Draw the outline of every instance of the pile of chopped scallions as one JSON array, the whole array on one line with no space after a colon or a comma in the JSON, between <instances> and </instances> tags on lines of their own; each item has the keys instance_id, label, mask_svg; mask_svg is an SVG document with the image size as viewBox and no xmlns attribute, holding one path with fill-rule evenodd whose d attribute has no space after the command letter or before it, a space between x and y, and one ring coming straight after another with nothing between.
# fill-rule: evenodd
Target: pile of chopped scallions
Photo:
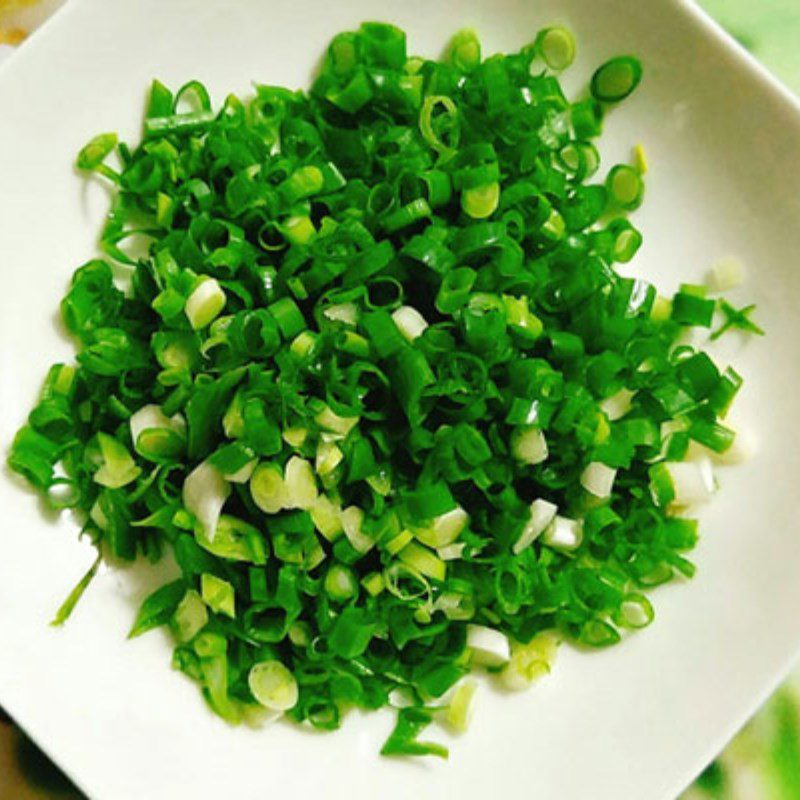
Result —
<instances>
[{"instance_id":1,"label":"pile of chopped scallions","mask_svg":"<svg viewBox=\"0 0 800 800\"><path fill-rule=\"evenodd\" d=\"M687 328L709 328L718 305L703 286L685 285L669 300L644 280L618 275L614 264L631 262L643 239L625 215L643 202L644 154L598 178L597 138L607 111L637 88L643 72L638 59L623 55L598 67L586 98L569 102L556 75L574 59L575 41L563 27L546 28L520 53L483 58L475 32L459 31L441 62L406 55L406 34L389 24L367 23L334 38L309 93L260 84L246 101L230 95L216 112L203 85L193 80L174 94L157 80L152 84L141 143L132 149L108 133L94 138L79 154L78 167L109 179L116 191L100 245L107 258L80 266L60 307L64 323L78 343L77 363L52 366L38 404L14 441L9 461L56 507L78 510L92 539L117 560L173 554L181 574L144 601L131 634L168 624L176 641L173 664L199 683L211 708L229 722L280 712L321 729L337 729L347 708L397 706L400 717L382 753L447 755L446 748L417 738L433 719L464 729L475 685L466 677L477 664L517 689L547 672L561 639L603 647L653 620L647 589L695 571L685 555L697 541L697 523L684 512L713 493L712 460L730 450L735 432L721 423L743 380L680 338ZM724 327L760 333L748 313L726 304ZM63 622L97 568L96 563L58 614ZM729 263L715 275L722 289L739 278ZM146 241L145 258L130 255L131 240Z\"/></svg>"}]
</instances>

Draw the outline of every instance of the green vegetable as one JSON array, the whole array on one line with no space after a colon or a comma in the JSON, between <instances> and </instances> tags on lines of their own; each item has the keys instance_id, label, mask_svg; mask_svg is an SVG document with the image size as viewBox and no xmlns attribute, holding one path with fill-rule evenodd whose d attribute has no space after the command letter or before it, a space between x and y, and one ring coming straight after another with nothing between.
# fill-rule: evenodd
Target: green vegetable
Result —
<instances>
[{"instance_id":1,"label":"green vegetable","mask_svg":"<svg viewBox=\"0 0 800 800\"><path fill-rule=\"evenodd\" d=\"M764 335L764 330L749 318L755 309L755 305L752 304L737 310L731 304L724 300L721 300L719 306L726 319L724 323L715 331L710 335L712 340L717 339L729 330L737 329L741 331L758 335Z\"/></svg>"},{"instance_id":2,"label":"green vegetable","mask_svg":"<svg viewBox=\"0 0 800 800\"><path fill-rule=\"evenodd\" d=\"M606 187L610 196L623 210L634 210L641 205L643 198L644 185L639 171L627 165L616 165L610 171L606 180Z\"/></svg>"},{"instance_id":3,"label":"green vegetable","mask_svg":"<svg viewBox=\"0 0 800 800\"><path fill-rule=\"evenodd\" d=\"M447 759L448 751L443 746L428 742L420 742L417 738L420 732L432 722L432 715L430 711L420 708L408 707L400 710L398 714L398 721L394 730L385 743L380 752L384 755L432 755Z\"/></svg>"},{"instance_id":4,"label":"green vegetable","mask_svg":"<svg viewBox=\"0 0 800 800\"><path fill-rule=\"evenodd\" d=\"M204 573L201 577L201 591L202 599L212 611L225 615L233 619L236 617L234 588L231 583L212 574Z\"/></svg>"},{"instance_id":5,"label":"green vegetable","mask_svg":"<svg viewBox=\"0 0 800 800\"><path fill-rule=\"evenodd\" d=\"M129 635L132 638L168 622L178 607L186 592L186 583L182 580L176 580L159 588L146 598L141 606Z\"/></svg>"},{"instance_id":6,"label":"green vegetable","mask_svg":"<svg viewBox=\"0 0 800 800\"><path fill-rule=\"evenodd\" d=\"M89 569L70 593L58 610L51 624L55 627L61 626L68 620L77 604L95 576L99 568L103 555L99 553Z\"/></svg>"},{"instance_id":7,"label":"green vegetable","mask_svg":"<svg viewBox=\"0 0 800 800\"><path fill-rule=\"evenodd\" d=\"M296 705L298 696L298 685L292 674L280 661L274 660L256 662L252 667L248 675L248 684L255 699L262 705L274 711L287 711Z\"/></svg>"},{"instance_id":8,"label":"green vegetable","mask_svg":"<svg viewBox=\"0 0 800 800\"><path fill-rule=\"evenodd\" d=\"M207 610L198 592L193 589L188 589L175 609L171 619L172 627L175 636L179 642L189 642L196 637L208 622L209 618Z\"/></svg>"},{"instance_id":9,"label":"green vegetable","mask_svg":"<svg viewBox=\"0 0 800 800\"><path fill-rule=\"evenodd\" d=\"M203 85L193 80L174 93L156 80L151 87L142 142L130 148L104 133L80 152L78 166L109 178L116 191L100 243L108 259L127 265L127 282L103 259L78 268L60 310L78 349L76 364L57 364L49 371L40 398L12 444L8 464L44 494L54 508L73 508L104 553L128 560L172 552L181 576L145 599L130 635L167 624L177 640L173 664L199 684L211 709L232 723L263 707L326 731L338 727L345 709L389 706L400 691L407 702L382 753L447 755L443 747L417 739L439 710L459 730L466 726L473 684L458 681L480 664L515 688L548 672L558 640L605 647L654 619L648 588L694 571L685 554L697 543L696 523L673 512L709 498L714 486L710 463L683 461L688 452L730 448L735 433L720 422L741 385L742 377L681 340L685 327L709 327L717 304L698 286L683 285L670 303L644 280L619 276L614 266L634 259L643 236L625 216L643 201L643 169L617 164L599 184L596 138L609 107L637 88L642 66L630 56L610 60L593 75L590 98L571 104L553 73L572 64L576 42L564 28L546 28L518 53L484 57L474 30L456 33L442 62L408 57L404 32L374 21L334 37L308 93L259 84L251 98L228 97L217 111ZM724 327L760 332L747 315L722 302ZM122 243L134 233L147 235L150 249L139 259L126 255ZM56 616L62 623L97 569L96 563ZM105 165L113 151L119 156L119 172Z\"/></svg>"},{"instance_id":10,"label":"green vegetable","mask_svg":"<svg viewBox=\"0 0 800 800\"><path fill-rule=\"evenodd\" d=\"M471 72L481 64L481 48L479 40L475 31L471 29L465 29L458 32L450 42L449 51L449 58L454 67L461 72L467 73Z\"/></svg>"},{"instance_id":11,"label":"green vegetable","mask_svg":"<svg viewBox=\"0 0 800 800\"><path fill-rule=\"evenodd\" d=\"M551 27L540 31L534 43L535 50L549 68L558 71L562 71L571 65L575 58L576 46L574 38L570 31L561 27Z\"/></svg>"},{"instance_id":12,"label":"green vegetable","mask_svg":"<svg viewBox=\"0 0 800 800\"><path fill-rule=\"evenodd\" d=\"M635 90L642 78L642 66L637 58L630 56L618 56L606 62L597 69L591 80L591 93L599 101L610 103L616 103L626 98Z\"/></svg>"}]
</instances>

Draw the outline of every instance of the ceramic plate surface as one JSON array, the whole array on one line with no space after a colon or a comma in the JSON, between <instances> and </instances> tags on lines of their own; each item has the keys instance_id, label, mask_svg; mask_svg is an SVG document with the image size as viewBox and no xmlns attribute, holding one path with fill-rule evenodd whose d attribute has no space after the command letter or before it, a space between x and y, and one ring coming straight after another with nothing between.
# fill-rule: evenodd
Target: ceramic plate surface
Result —
<instances>
[{"instance_id":1,"label":"ceramic plate surface","mask_svg":"<svg viewBox=\"0 0 800 800\"><path fill-rule=\"evenodd\" d=\"M249 92L251 80L304 87L330 35L370 18L392 21L408 30L410 50L436 56L452 32L468 24L480 30L486 51L518 49L543 25L558 21L574 29L581 49L567 86L580 91L599 62L619 52L636 52L647 71L638 93L608 117L602 148L605 166L629 158L630 146L642 141L650 158L646 203L634 217L646 240L631 269L671 292L682 281L698 282L713 261L733 253L749 266L749 283L732 299L755 302L769 336L746 342L733 337L720 357L733 361L748 380L736 415L757 434L761 449L745 466L721 473L721 490L704 514L696 580L656 591L657 622L612 650L586 654L564 648L552 675L526 694L504 695L483 688L472 729L451 744L449 763L388 761L376 753L394 721L389 713L351 716L335 735L312 734L282 723L260 731L229 727L207 711L194 684L169 668L170 642L161 631L130 642L125 639L135 608L157 577L152 566L103 571L64 630L47 627L54 611L93 557L69 518L48 519L33 496L6 474L0 480L0 701L92 797L113 800L284 796L290 798L483 798L504 795L570 799L658 800L675 796L719 749L785 674L800 644L800 543L797 490L800 485L800 312L800 106L689 4L674 0L536 0L342 0L236 0L73 0L0 70L0 439L5 449L34 399L48 364L72 353L56 322L57 306L74 267L91 257L108 198L98 186L84 184L70 167L79 148L95 133L112 129L136 137L146 88L154 76L175 87L191 77L204 80L219 103L228 91Z\"/></svg>"}]
</instances>

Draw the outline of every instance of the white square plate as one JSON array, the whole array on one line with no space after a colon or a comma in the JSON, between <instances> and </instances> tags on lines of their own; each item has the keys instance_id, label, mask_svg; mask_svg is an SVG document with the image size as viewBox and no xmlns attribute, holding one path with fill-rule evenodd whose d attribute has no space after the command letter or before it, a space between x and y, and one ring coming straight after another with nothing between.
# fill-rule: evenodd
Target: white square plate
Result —
<instances>
[{"instance_id":1,"label":"white square plate","mask_svg":"<svg viewBox=\"0 0 800 800\"><path fill-rule=\"evenodd\" d=\"M410 50L435 55L454 31L468 23L480 30L487 51L519 48L543 25L559 20L575 31L581 52L569 78L574 89L585 84L594 66L615 53L636 52L644 61L646 77L633 99L609 116L603 141L605 165L628 157L630 145L643 141L650 158L646 203L636 217L646 239L633 268L669 292L681 281L701 280L710 262L732 252L749 264L751 280L735 299L755 302L769 336L762 340L729 342L725 353L748 378L738 413L757 433L761 450L748 464L722 474L722 489L704 516L696 580L656 592L657 620L652 627L612 650L585 655L565 648L553 674L526 694L509 696L483 691L472 730L452 744L450 763L381 760L376 751L393 723L390 714L351 717L339 733L317 736L283 724L260 731L230 728L207 711L194 685L170 668L168 638L158 632L129 643L124 637L153 568L103 571L63 631L46 626L54 611L92 557L69 519L46 519L35 500L8 477L0 481L0 701L91 796L104 799L264 797L276 790L288 798L473 798L509 795L580 800L602 798L645 800L672 797L698 772L784 675L800 642L800 542L796 493L800 480L800 430L796 418L800 393L800 106L687 2L606 0L347 0L236 0L73 0L0 71L0 440L5 448L33 401L48 364L72 351L55 324L57 306L73 268L91 256L107 200L95 186L85 186L71 170L76 152L94 133L111 129L136 137L145 89L155 75L173 87L194 76L206 82L218 103L230 89L246 94L250 80L304 87L329 36L371 17L393 21L409 31Z\"/></svg>"}]
</instances>

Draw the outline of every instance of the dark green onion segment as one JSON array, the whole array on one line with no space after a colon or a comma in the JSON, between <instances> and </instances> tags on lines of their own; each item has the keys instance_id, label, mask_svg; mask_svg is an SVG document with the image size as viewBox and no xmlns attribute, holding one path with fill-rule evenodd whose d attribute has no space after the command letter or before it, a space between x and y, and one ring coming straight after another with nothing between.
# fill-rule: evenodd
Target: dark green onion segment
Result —
<instances>
[{"instance_id":1,"label":"dark green onion segment","mask_svg":"<svg viewBox=\"0 0 800 800\"><path fill-rule=\"evenodd\" d=\"M734 434L720 422L742 381L678 339L685 326L709 326L715 305L698 286L682 286L672 305L642 279L620 277L614 263L633 259L642 237L620 212L642 200L641 174L624 165L599 178L596 138L608 107L636 87L642 67L630 56L607 63L593 77L593 98L569 102L552 71L572 61L572 37L560 27L547 29L517 54L485 57L472 30L459 33L442 63L408 56L402 30L373 22L334 38L309 93L260 84L246 101L230 95L216 112L203 85L192 81L174 94L159 82L152 84L141 144L128 147L105 133L83 149L77 165L111 180L116 192L100 244L107 259L127 267L129 282L120 287L107 260L94 260L77 269L60 311L79 348L76 363L52 366L39 402L15 440L9 462L58 508L75 508L103 552L127 560L173 552L181 573L143 604L132 633L168 623L177 641L173 664L198 682L213 710L233 723L266 708L323 729L337 728L348 707L378 708L404 700L397 727L383 749L386 754L447 754L416 736L436 716L463 728L473 685L458 682L478 663L517 687L546 671L558 638L603 647L653 619L647 589L695 570L685 556L697 539L696 522L677 513L708 496L714 486L705 454L727 450ZM146 258L130 256L132 237L149 244Z\"/></svg>"}]
</instances>

